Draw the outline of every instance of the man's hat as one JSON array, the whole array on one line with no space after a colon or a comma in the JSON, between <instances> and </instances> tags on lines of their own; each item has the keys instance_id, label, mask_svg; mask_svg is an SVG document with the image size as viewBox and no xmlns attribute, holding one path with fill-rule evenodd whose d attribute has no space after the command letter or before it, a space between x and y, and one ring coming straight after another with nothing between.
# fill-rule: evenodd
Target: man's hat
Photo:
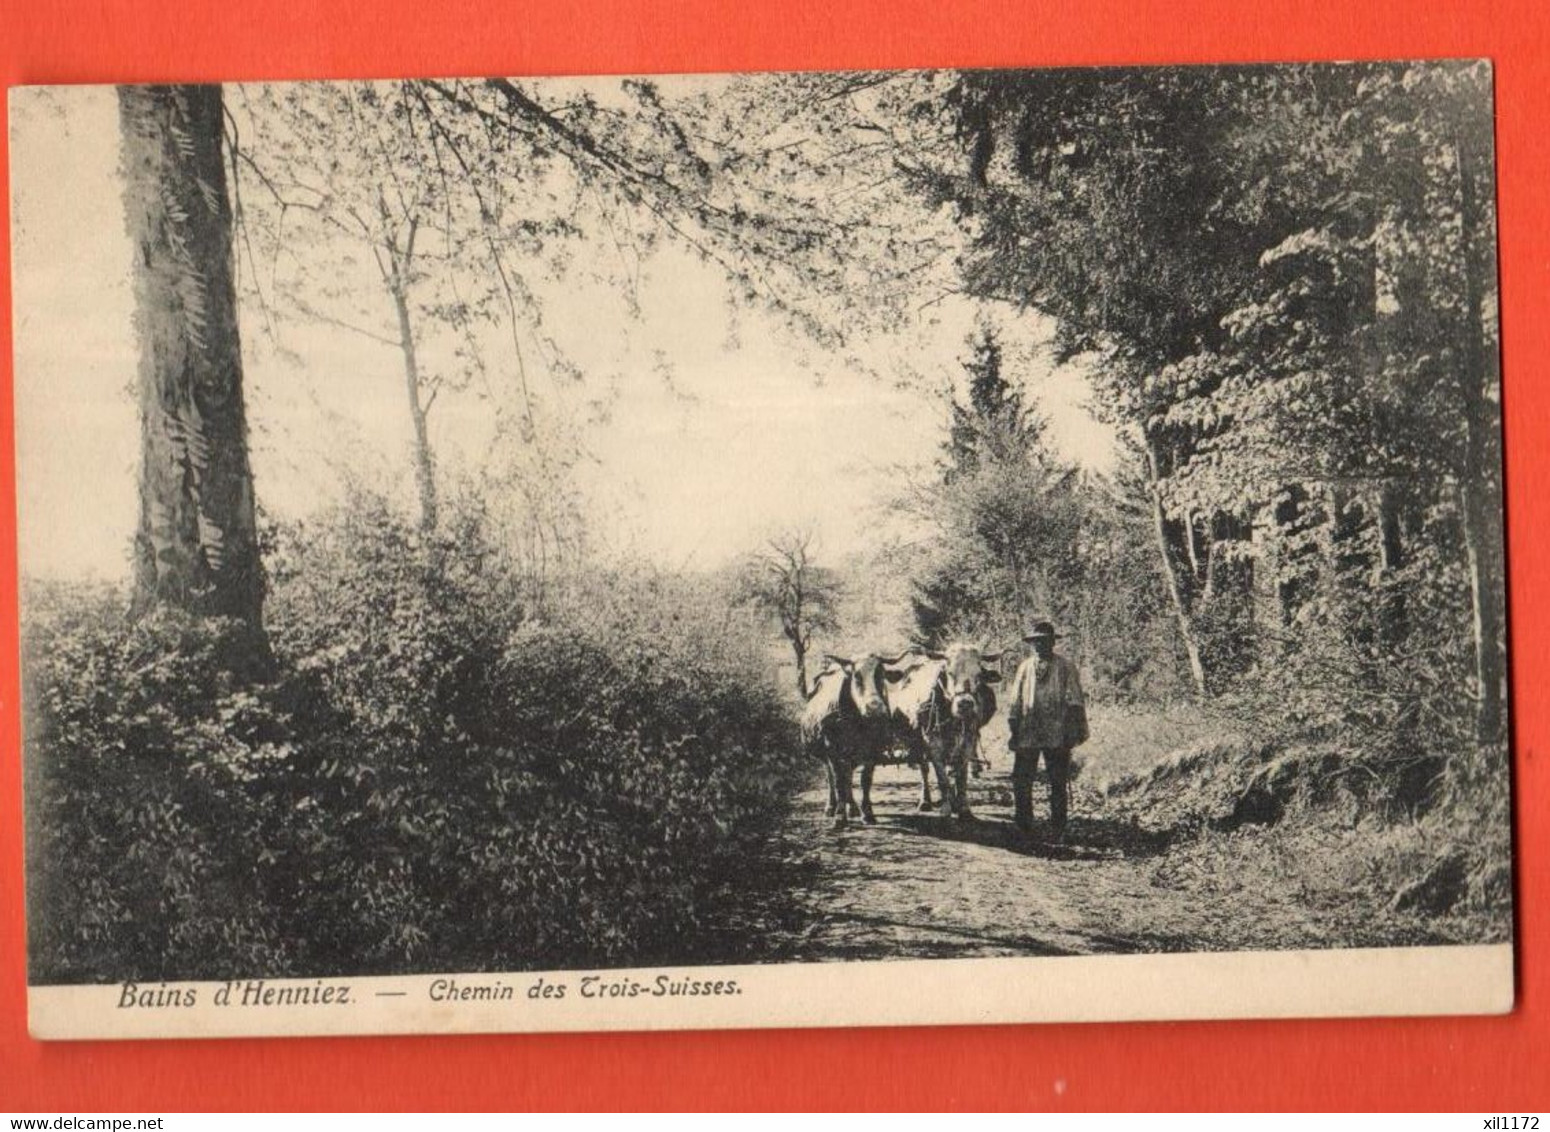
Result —
<instances>
[{"instance_id":1,"label":"man's hat","mask_svg":"<svg viewBox=\"0 0 1550 1132\"><path fill-rule=\"evenodd\" d=\"M1057 639L1061 636L1056 632L1052 622L1045 620L1040 620L1032 623L1024 637L1024 641L1032 641L1038 639Z\"/></svg>"}]
</instances>

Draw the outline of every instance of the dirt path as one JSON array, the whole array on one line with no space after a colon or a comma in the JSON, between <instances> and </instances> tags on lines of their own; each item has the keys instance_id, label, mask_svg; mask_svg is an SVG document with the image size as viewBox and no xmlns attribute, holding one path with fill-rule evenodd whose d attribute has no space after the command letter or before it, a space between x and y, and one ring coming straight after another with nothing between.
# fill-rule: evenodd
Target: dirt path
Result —
<instances>
[{"instance_id":1,"label":"dirt path","mask_svg":"<svg viewBox=\"0 0 1550 1132\"><path fill-rule=\"evenodd\" d=\"M1143 777L1171 752L1222 741L1219 723L1186 711L1137 713L1101 707L1092 713L1093 738L1079 753L1066 843L1049 844L1047 787L1041 779L1034 786L1035 830L1025 837L1012 826L1012 796L1004 728L982 743L995 765L969 787L974 822L917 812L919 776L912 767L879 767L872 793L878 824L834 830L825 816L826 792L819 767L761 852L744 858L724 883L725 918L705 951L710 961L758 962L1395 946L1510 937L1510 917L1466 912L1454 922L1391 906L1397 887L1374 870L1397 853L1417 854L1420 831L1403 823L1355 822L1345 809L1307 810L1281 821L1227 827L1186 820L1192 790L1219 807L1211 781L1176 777L1157 789L1177 792L1179 805L1136 807L1136 795L1105 795L1103 783ZM1173 824L1142 827L1138 819Z\"/></svg>"},{"instance_id":2,"label":"dirt path","mask_svg":"<svg viewBox=\"0 0 1550 1132\"><path fill-rule=\"evenodd\" d=\"M879 823L832 830L823 814L826 793L819 783L800 798L776 845L781 885L798 906L784 937L765 941L784 958L807 960L968 957L1170 951L1210 946L1207 920L1185 893L1155 883L1157 859L1167 848L1163 840L1133 827L1093 816L1095 800L1076 790L1066 845L1049 845L1043 820L1028 837L1012 827L1010 782L1002 766L971 783L970 802L977 816L972 822L917 812L919 779L912 767L878 769L872 798ZM1046 786L1035 784L1035 818L1048 818Z\"/></svg>"}]
</instances>

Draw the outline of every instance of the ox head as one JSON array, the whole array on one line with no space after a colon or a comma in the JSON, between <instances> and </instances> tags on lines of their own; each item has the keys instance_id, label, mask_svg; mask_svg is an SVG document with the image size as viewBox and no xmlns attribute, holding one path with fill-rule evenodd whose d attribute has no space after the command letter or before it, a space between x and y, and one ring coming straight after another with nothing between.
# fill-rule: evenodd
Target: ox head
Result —
<instances>
[{"instance_id":1,"label":"ox head","mask_svg":"<svg viewBox=\"0 0 1550 1132\"><path fill-rule=\"evenodd\" d=\"M983 724L994 710L995 698L989 687L1001 680L1001 672L988 660L981 646L966 644L954 644L944 653L932 653L933 658L945 661L943 676L944 689L954 718L966 723Z\"/></svg>"},{"instance_id":2,"label":"ox head","mask_svg":"<svg viewBox=\"0 0 1550 1132\"><path fill-rule=\"evenodd\" d=\"M884 681L888 678L883 659L875 654L868 654L856 660L826 654L825 661L843 670L846 681L845 692L862 720L879 724L887 720L889 711Z\"/></svg>"}]
</instances>

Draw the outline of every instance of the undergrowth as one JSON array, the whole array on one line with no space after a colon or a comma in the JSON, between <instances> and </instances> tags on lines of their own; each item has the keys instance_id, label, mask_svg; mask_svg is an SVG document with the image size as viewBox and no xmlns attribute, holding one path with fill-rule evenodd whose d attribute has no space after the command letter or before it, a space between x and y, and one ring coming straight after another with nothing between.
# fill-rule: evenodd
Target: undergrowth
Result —
<instances>
[{"instance_id":1,"label":"undergrowth","mask_svg":"<svg viewBox=\"0 0 1550 1132\"><path fill-rule=\"evenodd\" d=\"M259 684L221 674L234 626L164 613L131 622L121 592L35 585L26 594L24 632L29 933L33 983L591 966L717 959L717 894L802 781L789 711L752 650L741 648L706 602L679 600L643 575L616 575L594 583L614 600L536 610L475 531L431 547L383 507L362 505L277 534L268 551L271 591L266 618L277 671Z\"/></svg>"},{"instance_id":2,"label":"undergrowth","mask_svg":"<svg viewBox=\"0 0 1550 1132\"><path fill-rule=\"evenodd\" d=\"M1093 749L1084 784L1089 802L1105 815L1169 839L1170 850L1152 867L1152 884L1189 893L1206 909L1219 908L1217 940L1224 946L1255 947L1280 938L1318 938L1330 947L1505 941L1512 935L1510 809L1505 747L1454 737L1455 746L1385 760L1372 756L1381 744L1355 751L1329 740L1311 741L1285 729L1261 729L1252 737L1225 705L1217 711L1196 711L1187 726L1131 708L1120 717L1095 715L1129 734L1128 742ZM1237 903L1252 896L1275 923L1245 924Z\"/></svg>"}]
</instances>

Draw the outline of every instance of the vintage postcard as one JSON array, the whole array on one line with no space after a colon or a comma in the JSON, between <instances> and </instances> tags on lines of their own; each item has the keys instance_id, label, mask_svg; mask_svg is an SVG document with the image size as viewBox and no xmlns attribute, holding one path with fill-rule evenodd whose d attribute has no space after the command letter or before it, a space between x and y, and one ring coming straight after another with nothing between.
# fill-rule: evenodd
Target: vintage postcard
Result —
<instances>
[{"instance_id":1,"label":"vintage postcard","mask_svg":"<svg viewBox=\"0 0 1550 1132\"><path fill-rule=\"evenodd\" d=\"M1492 81L1485 61L14 89L9 95L30 1013L37 1038L744 1027L1501 1012L1514 1004Z\"/></svg>"}]
</instances>

